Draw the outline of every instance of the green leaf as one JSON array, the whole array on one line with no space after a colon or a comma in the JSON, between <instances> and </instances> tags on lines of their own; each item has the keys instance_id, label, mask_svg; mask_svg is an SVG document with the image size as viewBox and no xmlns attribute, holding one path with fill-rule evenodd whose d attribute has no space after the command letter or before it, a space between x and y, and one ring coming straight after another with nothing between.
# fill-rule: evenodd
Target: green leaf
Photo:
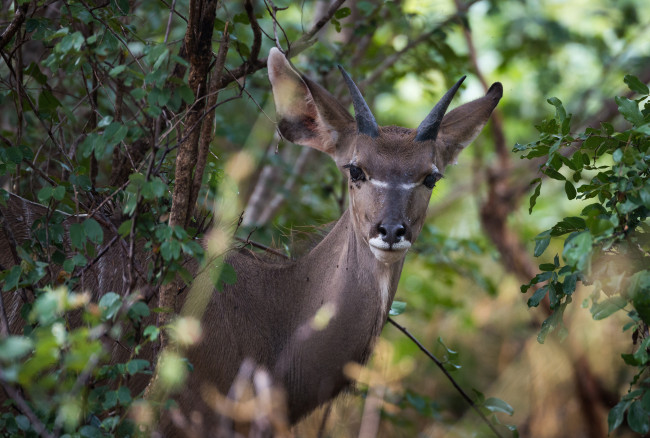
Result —
<instances>
[{"instance_id":1,"label":"green leaf","mask_svg":"<svg viewBox=\"0 0 650 438\"><path fill-rule=\"evenodd\" d=\"M52 190L52 197L58 201L60 201L64 198L66 191L64 186L58 186Z\"/></svg>"},{"instance_id":2,"label":"green leaf","mask_svg":"<svg viewBox=\"0 0 650 438\"><path fill-rule=\"evenodd\" d=\"M632 302L640 317L646 324L650 323L650 270L644 270L636 273L630 277L626 291L628 297L632 298Z\"/></svg>"},{"instance_id":3,"label":"green leaf","mask_svg":"<svg viewBox=\"0 0 650 438\"><path fill-rule=\"evenodd\" d=\"M339 21L334 17L332 17L330 21L335 27L336 32L339 33L340 33L342 29L340 21Z\"/></svg>"},{"instance_id":4,"label":"green leaf","mask_svg":"<svg viewBox=\"0 0 650 438\"><path fill-rule=\"evenodd\" d=\"M633 354L621 354L622 359L623 359L626 364L632 366L636 366L641 365L637 359Z\"/></svg>"},{"instance_id":5,"label":"green leaf","mask_svg":"<svg viewBox=\"0 0 650 438\"><path fill-rule=\"evenodd\" d=\"M608 433L610 433L621 425L623 421L625 413L631 403L630 401L620 401L615 407L611 409L608 415Z\"/></svg>"},{"instance_id":6,"label":"green leaf","mask_svg":"<svg viewBox=\"0 0 650 438\"><path fill-rule=\"evenodd\" d=\"M548 99L547 98L547 102L554 106L556 109L556 118L557 118L562 122L566 119L567 115L562 103L557 97L552 97Z\"/></svg>"},{"instance_id":7,"label":"green leaf","mask_svg":"<svg viewBox=\"0 0 650 438\"><path fill-rule=\"evenodd\" d=\"M33 78L41 85L43 85L47 83L47 76L42 73L38 64L34 62L32 62L26 70L25 68L25 73L29 75Z\"/></svg>"},{"instance_id":8,"label":"green leaf","mask_svg":"<svg viewBox=\"0 0 650 438\"><path fill-rule=\"evenodd\" d=\"M53 116L56 112L56 108L62 105L57 98L48 90L44 89L39 96L38 101L38 108L39 112L48 114Z\"/></svg>"},{"instance_id":9,"label":"green leaf","mask_svg":"<svg viewBox=\"0 0 650 438\"><path fill-rule=\"evenodd\" d=\"M0 342L0 360L5 361L13 361L21 358L30 352L31 352L34 347L32 340L30 338L23 336L9 336Z\"/></svg>"},{"instance_id":10,"label":"green leaf","mask_svg":"<svg viewBox=\"0 0 650 438\"><path fill-rule=\"evenodd\" d=\"M563 323L562 319L564 310L568 302L564 302L543 322L539 333L537 337L537 341L542 344L544 343L547 336L558 327L563 327ZM560 340L566 337L566 329L560 331L559 336Z\"/></svg>"},{"instance_id":11,"label":"green leaf","mask_svg":"<svg viewBox=\"0 0 650 438\"><path fill-rule=\"evenodd\" d=\"M142 359L133 359L126 363L126 368L127 372L131 375L135 375L136 374L147 370L150 364L149 361Z\"/></svg>"},{"instance_id":12,"label":"green leaf","mask_svg":"<svg viewBox=\"0 0 650 438\"><path fill-rule=\"evenodd\" d=\"M453 357L458 355L458 352L447 347L442 338L443 337L439 337L438 336L437 341L445 350L448 355Z\"/></svg>"},{"instance_id":13,"label":"green leaf","mask_svg":"<svg viewBox=\"0 0 650 438\"><path fill-rule=\"evenodd\" d=\"M617 311L623 309L627 304L627 300L620 296L615 296L594 304L591 309L592 316L594 320L601 320L606 318Z\"/></svg>"},{"instance_id":14,"label":"green leaf","mask_svg":"<svg viewBox=\"0 0 650 438\"><path fill-rule=\"evenodd\" d=\"M541 256L549 245L550 243L550 230L546 230L535 237L535 243L534 256L537 257Z\"/></svg>"},{"instance_id":15,"label":"green leaf","mask_svg":"<svg viewBox=\"0 0 650 438\"><path fill-rule=\"evenodd\" d=\"M104 401L102 405L104 409L109 409L114 408L117 404L118 399L117 396L117 392L115 391L107 391L104 395Z\"/></svg>"},{"instance_id":16,"label":"green leaf","mask_svg":"<svg viewBox=\"0 0 650 438\"><path fill-rule=\"evenodd\" d=\"M179 94L182 99L185 103L189 104L193 103L195 99L194 94L189 86L188 86L184 84L175 89L175 93Z\"/></svg>"},{"instance_id":17,"label":"green leaf","mask_svg":"<svg viewBox=\"0 0 650 438\"><path fill-rule=\"evenodd\" d=\"M529 214L532 214L532 211L536 203L536 201L540 194L542 182L541 178L535 178L531 183L531 185L537 183L533 195L531 195L530 199Z\"/></svg>"},{"instance_id":18,"label":"green leaf","mask_svg":"<svg viewBox=\"0 0 650 438\"><path fill-rule=\"evenodd\" d=\"M132 90L131 89L130 93L135 100L139 100L147 96L147 90L146 90L142 88L136 88Z\"/></svg>"},{"instance_id":19,"label":"green leaf","mask_svg":"<svg viewBox=\"0 0 650 438\"><path fill-rule=\"evenodd\" d=\"M79 433L82 438L104 438L105 436L103 432L97 427L96 426L84 425L86 426L82 426L79 430Z\"/></svg>"},{"instance_id":20,"label":"green leaf","mask_svg":"<svg viewBox=\"0 0 650 438\"><path fill-rule=\"evenodd\" d=\"M546 285L536 290L527 303L528 307L537 307L542 300L546 295L550 286Z\"/></svg>"},{"instance_id":21,"label":"green leaf","mask_svg":"<svg viewBox=\"0 0 650 438\"><path fill-rule=\"evenodd\" d=\"M100 298L98 305L104 319L107 320L111 319L114 317L121 307L122 303L121 297L117 294L113 292L109 292Z\"/></svg>"},{"instance_id":22,"label":"green leaf","mask_svg":"<svg viewBox=\"0 0 650 438\"><path fill-rule=\"evenodd\" d=\"M582 217L566 217L561 221L556 224L551 230L551 236L558 236L572 232L583 231L586 227L586 222Z\"/></svg>"},{"instance_id":23,"label":"green leaf","mask_svg":"<svg viewBox=\"0 0 650 438\"><path fill-rule=\"evenodd\" d=\"M73 247L79 249L83 249L85 244L86 238L86 234L84 226L80 223L74 223L70 225L69 232L70 240Z\"/></svg>"},{"instance_id":24,"label":"green leaf","mask_svg":"<svg viewBox=\"0 0 650 438\"><path fill-rule=\"evenodd\" d=\"M351 13L351 9L348 7L343 7L336 11L334 15L336 17L334 18L340 19L344 18L350 15Z\"/></svg>"},{"instance_id":25,"label":"green leaf","mask_svg":"<svg viewBox=\"0 0 650 438\"><path fill-rule=\"evenodd\" d=\"M650 91L649 90L648 86L643 83L635 76L627 74L629 75L625 75L624 80L630 90L642 95L648 95Z\"/></svg>"},{"instance_id":26,"label":"green leaf","mask_svg":"<svg viewBox=\"0 0 650 438\"><path fill-rule=\"evenodd\" d=\"M22 272L20 265L14 265L4 279L4 284L2 290L6 292L15 288L18 286L19 282Z\"/></svg>"},{"instance_id":27,"label":"green leaf","mask_svg":"<svg viewBox=\"0 0 650 438\"><path fill-rule=\"evenodd\" d=\"M542 271L554 271L556 267L555 264L551 263L546 263L539 265L539 269Z\"/></svg>"},{"instance_id":28,"label":"green leaf","mask_svg":"<svg viewBox=\"0 0 650 438\"><path fill-rule=\"evenodd\" d=\"M127 314L130 319L134 321L138 321L142 318L150 316L150 311L146 303L141 301L137 301L128 310Z\"/></svg>"},{"instance_id":29,"label":"green leaf","mask_svg":"<svg viewBox=\"0 0 650 438\"><path fill-rule=\"evenodd\" d=\"M618 109L625 119L632 123L635 126L640 126L644 124L644 118L642 114L639 109L638 104L634 101L624 97L616 96L615 100L618 106Z\"/></svg>"},{"instance_id":30,"label":"green leaf","mask_svg":"<svg viewBox=\"0 0 650 438\"><path fill-rule=\"evenodd\" d=\"M126 70L127 66L125 65L118 65L110 70L109 72L109 76L113 78L117 77L119 74Z\"/></svg>"},{"instance_id":31,"label":"green leaf","mask_svg":"<svg viewBox=\"0 0 650 438\"><path fill-rule=\"evenodd\" d=\"M645 411L650 412L650 390L647 390L643 396L641 400L642 400L642 405Z\"/></svg>"},{"instance_id":32,"label":"green leaf","mask_svg":"<svg viewBox=\"0 0 650 438\"><path fill-rule=\"evenodd\" d=\"M92 242L96 244L101 244L103 241L103 231L101 227L97 221L91 218L87 218L83 223L83 226L86 237Z\"/></svg>"},{"instance_id":33,"label":"green leaf","mask_svg":"<svg viewBox=\"0 0 650 438\"><path fill-rule=\"evenodd\" d=\"M632 430L642 435L646 435L650 430L650 412L645 410L640 400L635 400L632 404L629 409L627 421L628 421L628 424Z\"/></svg>"},{"instance_id":34,"label":"green leaf","mask_svg":"<svg viewBox=\"0 0 650 438\"><path fill-rule=\"evenodd\" d=\"M562 181L566 179L563 175L554 169L550 167L547 167L543 169L543 173L547 175L549 177L553 179Z\"/></svg>"},{"instance_id":35,"label":"green leaf","mask_svg":"<svg viewBox=\"0 0 650 438\"><path fill-rule=\"evenodd\" d=\"M38 192L37 197L40 202L45 204L48 203L52 196L53 192L53 188L50 186L45 186Z\"/></svg>"},{"instance_id":36,"label":"green leaf","mask_svg":"<svg viewBox=\"0 0 650 438\"><path fill-rule=\"evenodd\" d=\"M148 325L143 331L143 336L146 338L151 342L155 341L158 337L160 332L160 329L156 326L152 325Z\"/></svg>"},{"instance_id":37,"label":"green leaf","mask_svg":"<svg viewBox=\"0 0 650 438\"><path fill-rule=\"evenodd\" d=\"M565 242L563 253L563 257L566 262L579 270L584 270L587 266L590 260L592 248L593 239L589 231L581 231L583 232L574 233L569 236Z\"/></svg>"},{"instance_id":38,"label":"green leaf","mask_svg":"<svg viewBox=\"0 0 650 438\"><path fill-rule=\"evenodd\" d=\"M125 125L118 122L113 122L106 128L103 135L106 145L111 146L115 145L121 142L126 136L128 132L128 127ZM95 149L97 158L99 159L103 156L98 156L97 149Z\"/></svg>"},{"instance_id":39,"label":"green leaf","mask_svg":"<svg viewBox=\"0 0 650 438\"><path fill-rule=\"evenodd\" d=\"M390 308L389 315L392 316L396 316L402 314L405 310L407 304L406 302L398 301L394 301L391 305L391 310Z\"/></svg>"},{"instance_id":40,"label":"green leaf","mask_svg":"<svg viewBox=\"0 0 650 438\"><path fill-rule=\"evenodd\" d=\"M575 291L577 282L577 276L576 274L572 274L566 276L563 283L563 293L567 295L570 295Z\"/></svg>"},{"instance_id":41,"label":"green leaf","mask_svg":"<svg viewBox=\"0 0 650 438\"><path fill-rule=\"evenodd\" d=\"M131 394L129 388L125 386L122 386L118 388L117 393L117 397L121 405L125 405L131 402L132 399Z\"/></svg>"},{"instance_id":42,"label":"green leaf","mask_svg":"<svg viewBox=\"0 0 650 438\"><path fill-rule=\"evenodd\" d=\"M575 199L577 194L576 190L574 186L571 182L567 180L565 183L565 192L567 195L567 199L571 200Z\"/></svg>"},{"instance_id":43,"label":"green leaf","mask_svg":"<svg viewBox=\"0 0 650 438\"><path fill-rule=\"evenodd\" d=\"M215 284L216 289L220 292L223 291L226 284L231 285L235 284L237 280L237 274L233 267L229 264L224 262L223 266L219 275L219 277Z\"/></svg>"},{"instance_id":44,"label":"green leaf","mask_svg":"<svg viewBox=\"0 0 650 438\"><path fill-rule=\"evenodd\" d=\"M498 398L492 397L488 397L483 404L483 407L487 408L490 412L501 412L511 416L514 414L514 409L506 402Z\"/></svg>"}]
</instances>

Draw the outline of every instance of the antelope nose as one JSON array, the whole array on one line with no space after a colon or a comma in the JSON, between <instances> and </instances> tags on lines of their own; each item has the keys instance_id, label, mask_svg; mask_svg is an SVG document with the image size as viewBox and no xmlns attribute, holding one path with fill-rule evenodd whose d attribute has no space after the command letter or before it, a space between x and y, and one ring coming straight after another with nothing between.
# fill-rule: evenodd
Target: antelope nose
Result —
<instances>
[{"instance_id":1,"label":"antelope nose","mask_svg":"<svg viewBox=\"0 0 650 438\"><path fill-rule=\"evenodd\" d=\"M400 241L402 237L406 234L406 227L402 224L386 224L382 223L377 226L377 230L381 236L382 240L388 244L392 245Z\"/></svg>"}]
</instances>

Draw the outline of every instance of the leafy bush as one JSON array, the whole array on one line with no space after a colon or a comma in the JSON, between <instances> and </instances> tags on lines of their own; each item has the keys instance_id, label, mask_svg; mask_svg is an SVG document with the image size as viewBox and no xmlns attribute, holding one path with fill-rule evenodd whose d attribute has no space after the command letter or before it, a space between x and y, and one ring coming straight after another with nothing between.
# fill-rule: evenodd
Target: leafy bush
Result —
<instances>
[{"instance_id":1,"label":"leafy bush","mask_svg":"<svg viewBox=\"0 0 650 438\"><path fill-rule=\"evenodd\" d=\"M635 77L628 75L624 81L637 98L615 97L619 112L631 126L624 130L617 130L611 123L602 123L599 129L589 128L577 135L570 133L571 115L567 113L559 99L553 97L547 101L555 107L555 117L538 125L540 139L533 143L515 146L515 151L524 153L522 158L545 160L539 170L549 178L564 181L566 195L569 200L591 201L578 216L567 217L536 236L534 254L537 258L546 251L552 238L563 239L562 255L556 254L552 262L538 265L541 272L521 288L522 292L537 287L528 301L528 307L537 307L547 295L552 313L542 326L537 340L543 343L549 333L557 329L560 338L567 334L562 321L564 310L572 301L578 282L592 286L591 297L582 304L589 306L594 320L601 320L622 309L630 319L623 329L631 332L636 352L621 355L626 364L638 368L631 382L629 391L611 411L608 420L610 433L621 425L627 412L628 427L642 435L650 432L650 353L650 337L647 332L650 320L650 228L648 221L650 210L650 104L648 87ZM542 179L537 177L535 190L530 199L531 212L541 192Z\"/></svg>"},{"instance_id":2,"label":"leafy bush","mask_svg":"<svg viewBox=\"0 0 650 438\"><path fill-rule=\"evenodd\" d=\"M90 295L70 292L65 286L54 289L48 287L38 293L34 302L24 307L23 312L26 322L23 335L12 335L3 339L0 345L0 376L3 387L12 398L5 402L5 407L14 405L15 409L0 415L0 430L12 435L37 433L44 436L51 432L56 437L62 432L87 436L101 436L107 433L123 436L132 435L136 430L134 421L126 415L132 405L142 395L133 393L125 384L130 380L152 372L150 361L134 357L145 344L157 339L158 330L154 325L144 328L144 337L138 341L134 330L149 313L148 307L134 296L124 299L113 292L104 295L97 304L90 303ZM127 360L121 363L112 363L110 351L114 348L135 347ZM68 320L73 318L84 320L84 325L70 329Z\"/></svg>"}]
</instances>

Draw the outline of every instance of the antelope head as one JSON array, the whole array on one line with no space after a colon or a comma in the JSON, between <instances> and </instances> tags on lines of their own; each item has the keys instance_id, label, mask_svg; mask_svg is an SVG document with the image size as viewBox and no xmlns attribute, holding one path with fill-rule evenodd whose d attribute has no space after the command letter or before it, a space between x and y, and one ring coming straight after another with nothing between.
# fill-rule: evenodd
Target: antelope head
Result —
<instances>
[{"instance_id":1,"label":"antelope head","mask_svg":"<svg viewBox=\"0 0 650 438\"><path fill-rule=\"evenodd\" d=\"M501 83L494 83L484 97L461 106L445 114L450 102L463 81L464 76L444 95L416 130L394 126L379 126L357 87L343 68L339 67L352 99L355 115L354 119L337 99L319 85L297 72L279 50L272 48L268 58L269 77L273 88L279 130L285 138L295 143L317 149L330 155L348 180L351 217L355 234L379 262L388 264L402 260L422 229L431 193L436 184L443 176L446 166L455 162L460 151L477 137L502 96Z\"/></svg>"}]
</instances>

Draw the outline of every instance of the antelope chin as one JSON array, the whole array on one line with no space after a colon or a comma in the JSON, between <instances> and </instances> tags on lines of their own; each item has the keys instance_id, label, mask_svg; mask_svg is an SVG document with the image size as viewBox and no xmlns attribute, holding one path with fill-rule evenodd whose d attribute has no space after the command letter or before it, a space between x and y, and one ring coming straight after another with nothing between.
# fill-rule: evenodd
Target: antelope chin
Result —
<instances>
[{"instance_id":1,"label":"antelope chin","mask_svg":"<svg viewBox=\"0 0 650 438\"><path fill-rule=\"evenodd\" d=\"M396 262L402 259L411 246L411 241L403 240L391 245L378 237L374 237L369 240L369 245L370 249L377 260L383 263L388 264Z\"/></svg>"}]
</instances>

